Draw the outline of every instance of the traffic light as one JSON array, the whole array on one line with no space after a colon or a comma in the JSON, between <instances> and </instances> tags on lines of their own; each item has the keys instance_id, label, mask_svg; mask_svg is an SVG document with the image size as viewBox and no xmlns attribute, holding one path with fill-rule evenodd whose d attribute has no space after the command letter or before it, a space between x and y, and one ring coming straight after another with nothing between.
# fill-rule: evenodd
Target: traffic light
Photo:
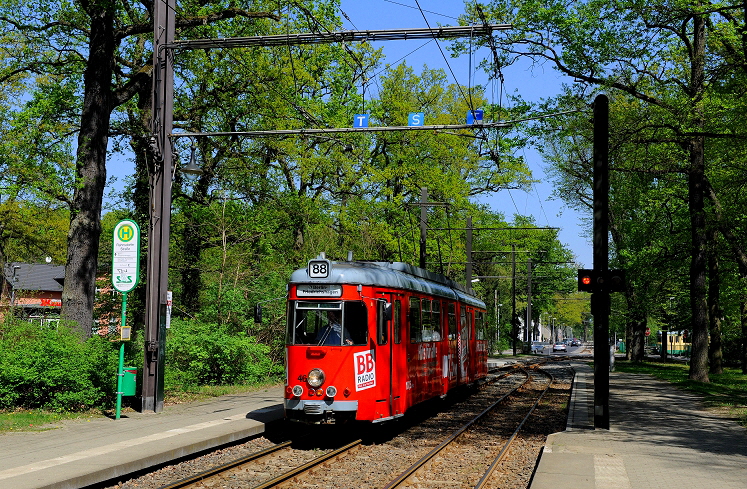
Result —
<instances>
[{"instance_id":1,"label":"traffic light","mask_svg":"<svg viewBox=\"0 0 747 489\"><path fill-rule=\"evenodd\" d=\"M578 291L583 292L621 292L625 291L626 282L624 270L616 269L603 271L601 272L591 269L578 269Z\"/></svg>"},{"instance_id":2,"label":"traffic light","mask_svg":"<svg viewBox=\"0 0 747 489\"><path fill-rule=\"evenodd\" d=\"M607 270L605 273L605 278L604 282L607 289L606 290L610 292L624 292L626 285L625 275L625 271L620 269L614 269L612 270Z\"/></svg>"},{"instance_id":3,"label":"traffic light","mask_svg":"<svg viewBox=\"0 0 747 489\"><path fill-rule=\"evenodd\" d=\"M583 292L592 292L596 291L597 282L596 278L596 274L594 270L588 269L578 269L578 291Z\"/></svg>"}]
</instances>

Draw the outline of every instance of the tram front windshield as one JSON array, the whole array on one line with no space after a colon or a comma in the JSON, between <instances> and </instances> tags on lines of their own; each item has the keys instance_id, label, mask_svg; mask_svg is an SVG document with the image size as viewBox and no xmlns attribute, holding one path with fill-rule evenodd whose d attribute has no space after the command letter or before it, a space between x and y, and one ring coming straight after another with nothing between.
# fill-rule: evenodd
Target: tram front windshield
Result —
<instances>
[{"instance_id":1,"label":"tram front windshield","mask_svg":"<svg viewBox=\"0 0 747 489\"><path fill-rule=\"evenodd\" d=\"M288 332L287 343L297 345L334 345L338 346L363 345L368 343L367 311L364 302L295 301L289 304L288 317Z\"/></svg>"}]
</instances>

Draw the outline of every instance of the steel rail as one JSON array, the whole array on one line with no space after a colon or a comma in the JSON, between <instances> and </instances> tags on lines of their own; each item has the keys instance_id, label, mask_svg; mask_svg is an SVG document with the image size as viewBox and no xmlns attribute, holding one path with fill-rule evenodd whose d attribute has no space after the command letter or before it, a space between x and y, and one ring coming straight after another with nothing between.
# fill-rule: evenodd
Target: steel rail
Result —
<instances>
[{"instance_id":1,"label":"steel rail","mask_svg":"<svg viewBox=\"0 0 747 489\"><path fill-rule=\"evenodd\" d=\"M290 445L292 441L287 441L262 450L219 466L206 470L195 475L160 487L159 489L177 489L182 488L194 483L241 465L273 453Z\"/></svg>"},{"instance_id":2,"label":"steel rail","mask_svg":"<svg viewBox=\"0 0 747 489\"><path fill-rule=\"evenodd\" d=\"M359 445L363 441L359 439L349 444L314 459L296 468L290 470L272 479L254 487L251 489L266 489L277 486L277 485L302 473L330 459L338 456Z\"/></svg>"},{"instance_id":3,"label":"steel rail","mask_svg":"<svg viewBox=\"0 0 747 489\"><path fill-rule=\"evenodd\" d=\"M502 460L523 426L539 404L543 397L549 389L554 381L554 378L551 374L535 368L545 375L549 377L549 382L532 407L506 443L503 448L482 477L474 487L474 489L482 489L485 485L497 466Z\"/></svg>"},{"instance_id":4,"label":"steel rail","mask_svg":"<svg viewBox=\"0 0 747 489\"><path fill-rule=\"evenodd\" d=\"M447 446L455 439L503 401L522 387L529 381L530 377L526 370L521 370L526 375L526 379L519 385L504 395L459 429L453 433L440 444L418 460L396 478L387 484L383 489L391 489L400 485L415 472Z\"/></svg>"}]
</instances>

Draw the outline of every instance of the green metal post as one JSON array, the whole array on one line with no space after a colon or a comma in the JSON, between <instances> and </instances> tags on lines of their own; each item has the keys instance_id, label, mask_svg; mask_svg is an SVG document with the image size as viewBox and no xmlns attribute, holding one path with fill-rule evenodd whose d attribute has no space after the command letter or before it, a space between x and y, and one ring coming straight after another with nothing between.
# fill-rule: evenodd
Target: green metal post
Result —
<instances>
[{"instance_id":1,"label":"green metal post","mask_svg":"<svg viewBox=\"0 0 747 489\"><path fill-rule=\"evenodd\" d=\"M120 342L119 362L117 378L117 397L115 419L120 419L123 390L124 364L124 341ZM122 329L126 323L126 315L127 293L122 293L122 300L121 327Z\"/></svg>"}]
</instances>

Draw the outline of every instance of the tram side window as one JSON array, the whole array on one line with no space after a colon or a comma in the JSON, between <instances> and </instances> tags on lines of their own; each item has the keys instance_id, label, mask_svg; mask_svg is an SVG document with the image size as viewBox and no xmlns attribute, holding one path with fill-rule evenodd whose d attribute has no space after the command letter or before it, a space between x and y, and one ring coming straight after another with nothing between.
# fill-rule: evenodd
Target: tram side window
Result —
<instances>
[{"instance_id":1,"label":"tram side window","mask_svg":"<svg viewBox=\"0 0 747 489\"><path fill-rule=\"evenodd\" d=\"M455 340L457 337L457 325L455 307L455 303L448 303L448 340Z\"/></svg>"},{"instance_id":2,"label":"tram side window","mask_svg":"<svg viewBox=\"0 0 747 489\"><path fill-rule=\"evenodd\" d=\"M427 299L422 299L422 318L421 341L426 342L432 341L433 334L432 311L432 301Z\"/></svg>"},{"instance_id":3,"label":"tram side window","mask_svg":"<svg viewBox=\"0 0 747 489\"><path fill-rule=\"evenodd\" d=\"M368 341L368 329L367 310L364 302L346 302L344 310L344 332L350 336L353 345L365 345Z\"/></svg>"},{"instance_id":4,"label":"tram side window","mask_svg":"<svg viewBox=\"0 0 747 489\"><path fill-rule=\"evenodd\" d=\"M439 341L442 339L441 330L441 305L440 301L432 301L432 341Z\"/></svg>"},{"instance_id":5,"label":"tram side window","mask_svg":"<svg viewBox=\"0 0 747 489\"><path fill-rule=\"evenodd\" d=\"M475 313L475 332L477 340L485 340L485 326L483 312L479 311Z\"/></svg>"},{"instance_id":6,"label":"tram side window","mask_svg":"<svg viewBox=\"0 0 747 489\"><path fill-rule=\"evenodd\" d=\"M397 299L394 303L393 318L393 332L394 340L395 344L401 344L401 301Z\"/></svg>"},{"instance_id":7,"label":"tram side window","mask_svg":"<svg viewBox=\"0 0 747 489\"><path fill-rule=\"evenodd\" d=\"M422 341L421 328L421 318L420 299L413 297L411 297L409 301L408 315L408 319L410 334L410 343L419 343Z\"/></svg>"},{"instance_id":8,"label":"tram side window","mask_svg":"<svg viewBox=\"0 0 747 489\"><path fill-rule=\"evenodd\" d=\"M468 319L466 308L462 306L460 309L461 312L460 317L460 332L462 336L463 341L469 338L469 325L467 321Z\"/></svg>"},{"instance_id":9,"label":"tram side window","mask_svg":"<svg viewBox=\"0 0 747 489\"><path fill-rule=\"evenodd\" d=\"M381 299L376 301L377 309L376 327L377 329L377 341L379 345L386 345L389 340L388 331L387 308L392 306L384 300ZM391 309L389 309L390 318L391 316Z\"/></svg>"}]
</instances>

